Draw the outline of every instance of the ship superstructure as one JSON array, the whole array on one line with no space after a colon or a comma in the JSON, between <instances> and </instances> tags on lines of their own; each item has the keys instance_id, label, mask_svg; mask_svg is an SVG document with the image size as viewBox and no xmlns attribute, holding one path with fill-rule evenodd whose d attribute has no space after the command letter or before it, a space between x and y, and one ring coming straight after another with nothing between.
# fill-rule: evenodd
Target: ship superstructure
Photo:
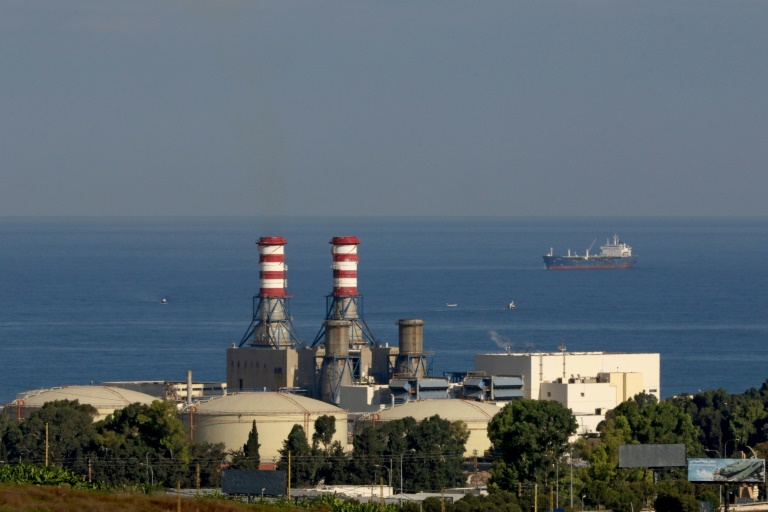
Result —
<instances>
[{"instance_id":1,"label":"ship superstructure","mask_svg":"<svg viewBox=\"0 0 768 512\"><path fill-rule=\"evenodd\" d=\"M569 249L567 255L559 256L554 255L554 250L551 248L549 253L543 257L547 269L584 269L607 268L629 268L634 266L637 262L637 256L633 256L631 247L624 242L620 240L618 235L614 235L612 242L606 239L606 244L600 247L601 253L594 255L590 255L591 246L581 255L573 253Z\"/></svg>"}]
</instances>

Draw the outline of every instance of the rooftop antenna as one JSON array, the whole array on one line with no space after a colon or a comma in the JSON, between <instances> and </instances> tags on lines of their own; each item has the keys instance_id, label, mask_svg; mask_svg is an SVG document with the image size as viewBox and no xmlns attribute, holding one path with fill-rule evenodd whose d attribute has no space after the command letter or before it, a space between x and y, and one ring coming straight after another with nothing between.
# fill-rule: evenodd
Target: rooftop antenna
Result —
<instances>
[{"instance_id":1,"label":"rooftop antenna","mask_svg":"<svg viewBox=\"0 0 768 512\"><path fill-rule=\"evenodd\" d=\"M567 379L566 366L566 348L564 338L562 338L560 343L559 347L558 347L563 356L563 380Z\"/></svg>"}]
</instances>

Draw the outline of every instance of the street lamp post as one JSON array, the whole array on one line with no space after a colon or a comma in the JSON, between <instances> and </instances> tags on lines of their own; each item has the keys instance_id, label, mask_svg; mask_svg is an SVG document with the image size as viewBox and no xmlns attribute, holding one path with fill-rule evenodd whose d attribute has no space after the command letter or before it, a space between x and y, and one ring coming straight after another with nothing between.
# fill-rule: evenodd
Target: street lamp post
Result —
<instances>
[{"instance_id":1,"label":"street lamp post","mask_svg":"<svg viewBox=\"0 0 768 512\"><path fill-rule=\"evenodd\" d=\"M570 470L570 507L573 508L573 467L572 446L571 444L569 448Z\"/></svg>"},{"instance_id":2,"label":"street lamp post","mask_svg":"<svg viewBox=\"0 0 768 512\"><path fill-rule=\"evenodd\" d=\"M390 468L389 468L385 465L375 465L375 467L386 469L388 473L389 486L391 490L392 485L391 472Z\"/></svg>"},{"instance_id":3,"label":"street lamp post","mask_svg":"<svg viewBox=\"0 0 768 512\"><path fill-rule=\"evenodd\" d=\"M413 449L409 449L411 450L406 450L400 453L400 494L403 494L403 458L405 452L406 454L406 451L410 452L414 452L417 450Z\"/></svg>"},{"instance_id":4,"label":"street lamp post","mask_svg":"<svg viewBox=\"0 0 768 512\"><path fill-rule=\"evenodd\" d=\"M725 512L729 512L729 504L730 498L729 494L730 494L728 483L726 481L725 488L725 499L724 508ZM734 438L725 442L724 447L723 458L727 460L727 444L732 441L734 442L734 452L736 448L736 444L739 440L738 438Z\"/></svg>"},{"instance_id":5,"label":"street lamp post","mask_svg":"<svg viewBox=\"0 0 768 512\"><path fill-rule=\"evenodd\" d=\"M557 457L555 458L556 474L556 493L555 504L555 508L559 508L559 462Z\"/></svg>"},{"instance_id":6,"label":"street lamp post","mask_svg":"<svg viewBox=\"0 0 768 512\"><path fill-rule=\"evenodd\" d=\"M716 453L718 457L718 458L722 458L721 454L720 454L719 450L713 449L706 449L703 451L711 453ZM719 498L720 506L722 506L723 502L722 489L722 485L719 485Z\"/></svg>"},{"instance_id":7,"label":"street lamp post","mask_svg":"<svg viewBox=\"0 0 768 512\"><path fill-rule=\"evenodd\" d=\"M154 487L154 472L152 467L149 463L148 458L148 453L146 456L146 464L142 463L139 463L140 466L144 466L147 467L150 474L151 480L151 486Z\"/></svg>"},{"instance_id":8,"label":"street lamp post","mask_svg":"<svg viewBox=\"0 0 768 512\"><path fill-rule=\"evenodd\" d=\"M584 511L584 500L586 497L584 494L581 498L581 510Z\"/></svg>"}]
</instances>

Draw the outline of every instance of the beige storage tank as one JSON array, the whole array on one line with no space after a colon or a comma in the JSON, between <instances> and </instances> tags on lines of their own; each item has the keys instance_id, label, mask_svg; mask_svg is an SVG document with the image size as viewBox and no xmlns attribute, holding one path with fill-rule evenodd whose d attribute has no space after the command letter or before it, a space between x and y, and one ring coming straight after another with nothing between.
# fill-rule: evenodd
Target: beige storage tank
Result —
<instances>
[{"instance_id":1,"label":"beige storage tank","mask_svg":"<svg viewBox=\"0 0 768 512\"><path fill-rule=\"evenodd\" d=\"M336 432L332 440L338 440L345 449L347 445L347 412L333 405L299 395L275 392L241 392L227 395L198 403L182 415L185 426L189 430L190 420L194 428L193 437L196 442L224 443L226 450L241 449L246 442L254 420L256 421L260 446L260 458L262 463L273 463L279 458L278 452L295 424L301 425L304 429L310 444L314 429L314 423L319 416L328 415L336 417Z\"/></svg>"},{"instance_id":2,"label":"beige storage tank","mask_svg":"<svg viewBox=\"0 0 768 512\"><path fill-rule=\"evenodd\" d=\"M402 319L397 321L399 333L399 353L397 357L395 368L395 374L406 375L412 378L418 378L426 376L426 362L423 350L423 332L424 320L418 319Z\"/></svg>"},{"instance_id":3,"label":"beige storage tank","mask_svg":"<svg viewBox=\"0 0 768 512\"><path fill-rule=\"evenodd\" d=\"M377 420L383 422L396 420L410 416L419 421L437 415L452 422L460 420L465 423L469 432L469 437L465 446L465 457L473 456L476 449L478 456L482 456L485 451L491 449L491 443L487 436L487 426L490 421L501 409L496 405L474 401L453 399L426 399L412 401L383 410L379 414Z\"/></svg>"},{"instance_id":4,"label":"beige storage tank","mask_svg":"<svg viewBox=\"0 0 768 512\"><path fill-rule=\"evenodd\" d=\"M76 400L81 404L87 404L93 406L97 411L94 422L105 418L116 410L124 408L133 403L150 404L159 398L139 392L126 389L104 386L66 386L63 387L37 391L30 394L9 404L6 408L10 410L15 409L20 418L27 418L32 411L40 409L46 403L59 400Z\"/></svg>"}]
</instances>

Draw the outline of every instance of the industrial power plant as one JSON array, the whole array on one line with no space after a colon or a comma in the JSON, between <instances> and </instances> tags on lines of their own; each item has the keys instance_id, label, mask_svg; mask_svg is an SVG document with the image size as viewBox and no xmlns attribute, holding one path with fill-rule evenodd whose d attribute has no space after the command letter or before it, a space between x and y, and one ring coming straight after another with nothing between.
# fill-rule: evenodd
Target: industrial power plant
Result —
<instances>
[{"instance_id":1,"label":"industrial power plant","mask_svg":"<svg viewBox=\"0 0 768 512\"><path fill-rule=\"evenodd\" d=\"M485 428L495 413L508 402L519 398L554 400L571 409L579 425L578 435L592 435L608 410L642 391L660 398L660 354L654 353L568 352L563 342L555 352L527 351L476 354L474 369L448 375L430 375L429 353L424 352L425 320L417 318L392 319L399 326L397 347L379 341L364 319L363 297L358 291L359 238L352 236L331 237L332 290L325 298L325 316L312 343L304 343L296 332L290 310L291 296L288 291L286 237L272 236L257 239L259 262L259 289L253 298L252 315L242 338L226 349L226 382L212 383L194 382L190 373L186 382L112 382L83 389L75 386L31 393L7 405L21 417L48 401L67 398L94 405L101 417L134 401L148 403L157 398L177 401L191 439L225 444L227 450L244 446L253 421L257 422L264 449L263 460L273 460L294 424L301 424L311 439L317 416L332 415L340 426L356 421L390 421L409 416L419 420L436 414L451 421L464 420L470 433L466 455L483 453L491 447ZM340 428L336 440L349 449L350 435Z\"/></svg>"}]
</instances>

